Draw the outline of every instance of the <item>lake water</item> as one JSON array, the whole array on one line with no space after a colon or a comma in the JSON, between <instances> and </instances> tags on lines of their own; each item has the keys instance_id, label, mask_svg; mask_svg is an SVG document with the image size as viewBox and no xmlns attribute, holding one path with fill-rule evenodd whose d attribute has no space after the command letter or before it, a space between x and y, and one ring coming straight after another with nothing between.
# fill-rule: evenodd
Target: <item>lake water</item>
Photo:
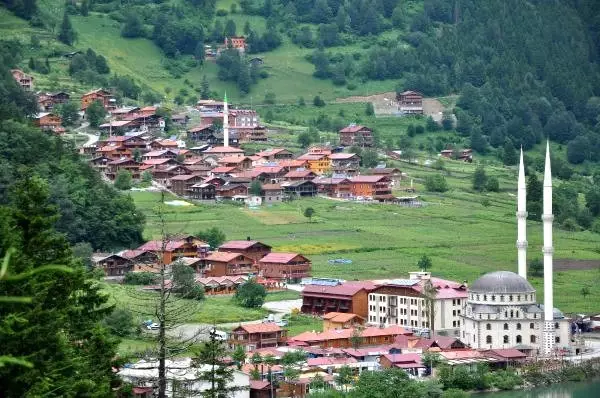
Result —
<instances>
[{"instance_id":1,"label":"lake water","mask_svg":"<svg viewBox=\"0 0 600 398\"><path fill-rule=\"evenodd\" d=\"M516 391L480 394L473 394L472 398L600 398L600 380L593 380L595 381L576 383L569 383L534 389L523 391Z\"/></svg>"}]
</instances>

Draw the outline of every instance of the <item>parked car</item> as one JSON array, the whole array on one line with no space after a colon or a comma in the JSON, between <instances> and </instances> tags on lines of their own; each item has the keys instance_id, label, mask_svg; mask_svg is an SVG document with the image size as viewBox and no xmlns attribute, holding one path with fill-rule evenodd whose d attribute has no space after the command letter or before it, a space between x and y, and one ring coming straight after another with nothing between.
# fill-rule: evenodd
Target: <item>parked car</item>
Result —
<instances>
[{"instance_id":1,"label":"parked car","mask_svg":"<svg viewBox=\"0 0 600 398\"><path fill-rule=\"evenodd\" d=\"M153 320L147 320L143 322L142 323L142 324L146 329L151 330L156 330L160 328L160 325L154 322L151 321Z\"/></svg>"}]
</instances>

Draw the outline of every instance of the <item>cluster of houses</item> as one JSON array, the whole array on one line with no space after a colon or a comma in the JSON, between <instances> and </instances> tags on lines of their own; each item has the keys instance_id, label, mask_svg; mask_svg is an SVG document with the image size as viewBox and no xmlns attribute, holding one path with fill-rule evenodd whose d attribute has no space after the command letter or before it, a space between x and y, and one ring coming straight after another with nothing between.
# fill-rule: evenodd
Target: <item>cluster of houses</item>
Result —
<instances>
[{"instance_id":1,"label":"cluster of houses","mask_svg":"<svg viewBox=\"0 0 600 398\"><path fill-rule=\"evenodd\" d=\"M434 353L449 367L464 366L474 369L481 363L486 363L494 370L522 364L529 359L528 354L513 347L492 346L477 350L472 349L458 336L449 332L457 323L445 325L458 317L456 313L464 304L467 294L465 284L435 278L426 272L412 272L406 280L347 282L331 279L314 279L307 281L302 293L302 312L318 315L322 321L322 332L308 331L292 336L280 324L273 322L240 325L227 334L227 343L232 351L241 346L246 353L246 358L240 365L230 357L222 358L234 371L236 376L231 383L245 386L245 390L239 392L234 396L247 397L293 396L304 397L311 393L311 382L319 376L329 388L345 388L335 381L342 367L349 368L356 377L365 371L375 371L391 368L404 370L412 379L430 376L434 370L425 355ZM132 382L142 392L152 393L152 378L155 374L148 371L146 362L142 361L118 372L125 380ZM427 326L427 314L423 314L425 296L423 290L429 283L437 292L435 300L435 333L421 333L421 328L406 325ZM282 359L288 353L300 350L304 353L305 358L295 365L299 373L293 380L285 376L286 365ZM383 320L382 316L389 317L395 306L400 312L399 317L408 321Z\"/></svg>"},{"instance_id":2,"label":"cluster of houses","mask_svg":"<svg viewBox=\"0 0 600 398\"><path fill-rule=\"evenodd\" d=\"M268 288L278 288L289 282L297 282L310 276L311 268L311 261L301 254L285 252L273 252L271 246L254 240L227 241L213 251L208 244L193 235L175 236L166 241L158 240L150 241L135 249L122 251L118 253L99 253L94 256L95 266L104 270L107 279L122 280L128 272L157 272L161 263L169 267L176 261L182 262L195 270L197 283L203 285L208 293L230 293L250 277L260 277L259 281Z\"/></svg>"}]
</instances>

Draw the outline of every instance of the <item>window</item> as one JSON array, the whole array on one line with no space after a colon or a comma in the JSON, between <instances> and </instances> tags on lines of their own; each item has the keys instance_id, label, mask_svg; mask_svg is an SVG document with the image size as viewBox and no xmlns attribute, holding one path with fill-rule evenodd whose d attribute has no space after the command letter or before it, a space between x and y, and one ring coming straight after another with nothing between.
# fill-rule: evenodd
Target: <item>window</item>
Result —
<instances>
[{"instance_id":1,"label":"window","mask_svg":"<svg viewBox=\"0 0 600 398\"><path fill-rule=\"evenodd\" d=\"M510 312L510 317L513 318L514 316L514 312L512 309Z\"/></svg>"},{"instance_id":2,"label":"window","mask_svg":"<svg viewBox=\"0 0 600 398\"><path fill-rule=\"evenodd\" d=\"M504 301L504 297L502 294L500 297L500 301L503 302Z\"/></svg>"},{"instance_id":3,"label":"window","mask_svg":"<svg viewBox=\"0 0 600 398\"><path fill-rule=\"evenodd\" d=\"M555 343L560 343L560 337L556 336L555 339Z\"/></svg>"},{"instance_id":4,"label":"window","mask_svg":"<svg viewBox=\"0 0 600 398\"><path fill-rule=\"evenodd\" d=\"M530 343L536 343L536 337L535 335L531 335L530 338Z\"/></svg>"},{"instance_id":5,"label":"window","mask_svg":"<svg viewBox=\"0 0 600 398\"><path fill-rule=\"evenodd\" d=\"M481 300L480 299L480 295L477 295L477 301Z\"/></svg>"},{"instance_id":6,"label":"window","mask_svg":"<svg viewBox=\"0 0 600 398\"><path fill-rule=\"evenodd\" d=\"M494 295L490 296L492 297L492 301L495 301L496 296Z\"/></svg>"},{"instance_id":7,"label":"window","mask_svg":"<svg viewBox=\"0 0 600 398\"><path fill-rule=\"evenodd\" d=\"M515 314L515 315L518 319L519 315L519 311L516 311Z\"/></svg>"},{"instance_id":8,"label":"window","mask_svg":"<svg viewBox=\"0 0 600 398\"><path fill-rule=\"evenodd\" d=\"M511 301L512 303L513 299L513 295L509 295L509 301Z\"/></svg>"},{"instance_id":9,"label":"window","mask_svg":"<svg viewBox=\"0 0 600 398\"><path fill-rule=\"evenodd\" d=\"M504 326L504 330L509 330L509 328L508 323L505 323Z\"/></svg>"},{"instance_id":10,"label":"window","mask_svg":"<svg viewBox=\"0 0 600 398\"><path fill-rule=\"evenodd\" d=\"M457 327L460 327L460 320L458 320L457 323Z\"/></svg>"},{"instance_id":11,"label":"window","mask_svg":"<svg viewBox=\"0 0 600 398\"><path fill-rule=\"evenodd\" d=\"M453 327L456 327L456 321L453 321Z\"/></svg>"},{"instance_id":12,"label":"window","mask_svg":"<svg viewBox=\"0 0 600 398\"><path fill-rule=\"evenodd\" d=\"M453 310L453 316L456 316L456 310Z\"/></svg>"},{"instance_id":13,"label":"window","mask_svg":"<svg viewBox=\"0 0 600 398\"><path fill-rule=\"evenodd\" d=\"M518 344L522 343L522 337L521 335L517 335L516 338L516 343Z\"/></svg>"},{"instance_id":14,"label":"window","mask_svg":"<svg viewBox=\"0 0 600 398\"><path fill-rule=\"evenodd\" d=\"M517 301L521 301L521 296L519 295L517 295Z\"/></svg>"},{"instance_id":15,"label":"window","mask_svg":"<svg viewBox=\"0 0 600 398\"><path fill-rule=\"evenodd\" d=\"M504 335L503 338L503 342L504 344L508 344L509 342L509 337L508 335Z\"/></svg>"},{"instance_id":16,"label":"window","mask_svg":"<svg viewBox=\"0 0 600 398\"><path fill-rule=\"evenodd\" d=\"M488 344L492 344L492 336L488 335L486 337L486 343Z\"/></svg>"},{"instance_id":17,"label":"window","mask_svg":"<svg viewBox=\"0 0 600 398\"><path fill-rule=\"evenodd\" d=\"M559 323L555 323L555 329L559 329Z\"/></svg>"},{"instance_id":18,"label":"window","mask_svg":"<svg viewBox=\"0 0 600 398\"><path fill-rule=\"evenodd\" d=\"M487 301L487 295L484 295L483 298L484 301Z\"/></svg>"},{"instance_id":19,"label":"window","mask_svg":"<svg viewBox=\"0 0 600 398\"><path fill-rule=\"evenodd\" d=\"M535 327L534 323L530 323L530 329L534 329Z\"/></svg>"},{"instance_id":20,"label":"window","mask_svg":"<svg viewBox=\"0 0 600 398\"><path fill-rule=\"evenodd\" d=\"M486 330L491 330L491 325L492 324L488 323L486 325Z\"/></svg>"},{"instance_id":21,"label":"window","mask_svg":"<svg viewBox=\"0 0 600 398\"><path fill-rule=\"evenodd\" d=\"M508 311L505 311L505 317L508 318Z\"/></svg>"},{"instance_id":22,"label":"window","mask_svg":"<svg viewBox=\"0 0 600 398\"><path fill-rule=\"evenodd\" d=\"M521 330L521 324L519 323L517 323L516 328L517 330Z\"/></svg>"}]
</instances>

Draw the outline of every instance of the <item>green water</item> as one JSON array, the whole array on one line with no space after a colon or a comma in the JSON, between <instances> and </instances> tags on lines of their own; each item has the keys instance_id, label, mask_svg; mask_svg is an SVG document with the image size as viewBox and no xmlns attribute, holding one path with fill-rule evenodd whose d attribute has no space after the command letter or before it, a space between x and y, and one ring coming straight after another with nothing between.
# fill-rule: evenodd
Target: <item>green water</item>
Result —
<instances>
[{"instance_id":1,"label":"green water","mask_svg":"<svg viewBox=\"0 0 600 398\"><path fill-rule=\"evenodd\" d=\"M595 381L576 383L571 383L563 384L523 391L517 391L481 394L473 394L472 398L600 398L600 380L593 380Z\"/></svg>"}]
</instances>

